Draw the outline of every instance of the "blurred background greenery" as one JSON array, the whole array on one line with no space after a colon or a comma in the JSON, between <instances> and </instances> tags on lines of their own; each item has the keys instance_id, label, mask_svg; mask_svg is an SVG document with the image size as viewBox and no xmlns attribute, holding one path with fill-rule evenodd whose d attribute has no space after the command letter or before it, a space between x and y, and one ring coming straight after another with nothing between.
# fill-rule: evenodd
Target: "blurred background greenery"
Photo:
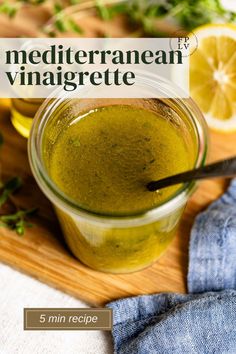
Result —
<instances>
[{"instance_id":1,"label":"blurred background greenery","mask_svg":"<svg viewBox=\"0 0 236 354\"><path fill-rule=\"evenodd\" d=\"M220 22L227 23L236 21L236 11L228 10L220 0L114 0L24 0L12 1L4 0L0 5L0 13L7 17L18 24L22 23L25 19L30 17L34 18L34 27L26 29L25 35L58 37L63 36L109 37L128 36L164 36L168 35L176 29L182 28L187 32L203 24ZM19 31L19 37L25 34ZM35 31L31 30L35 27Z\"/></svg>"}]
</instances>

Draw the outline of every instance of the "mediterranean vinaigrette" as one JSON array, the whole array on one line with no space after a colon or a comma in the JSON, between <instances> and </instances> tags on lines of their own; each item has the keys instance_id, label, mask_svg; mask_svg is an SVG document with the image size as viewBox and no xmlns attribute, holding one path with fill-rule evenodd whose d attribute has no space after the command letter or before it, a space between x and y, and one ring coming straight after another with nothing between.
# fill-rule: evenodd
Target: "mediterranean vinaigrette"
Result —
<instances>
[{"instance_id":1,"label":"mediterranean vinaigrette","mask_svg":"<svg viewBox=\"0 0 236 354\"><path fill-rule=\"evenodd\" d=\"M167 176L187 170L192 167L190 155L184 139L177 128L171 121L160 116L153 112L139 108L122 105L115 105L100 108L87 112L76 118L60 133L53 146L50 158L47 162L51 178L64 193L85 209L103 214L116 214L137 213L143 210L152 208L163 202L176 192L179 186L170 187L158 192L149 192L145 185L152 180L157 180ZM44 153L45 159L47 159L46 151Z\"/></svg>"}]
</instances>

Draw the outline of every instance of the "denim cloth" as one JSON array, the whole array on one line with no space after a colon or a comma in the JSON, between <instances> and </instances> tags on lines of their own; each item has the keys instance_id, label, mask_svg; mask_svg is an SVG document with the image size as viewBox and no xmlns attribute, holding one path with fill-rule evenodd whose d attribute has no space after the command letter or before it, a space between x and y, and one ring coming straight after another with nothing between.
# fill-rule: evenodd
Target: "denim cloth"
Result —
<instances>
[{"instance_id":1,"label":"denim cloth","mask_svg":"<svg viewBox=\"0 0 236 354\"><path fill-rule=\"evenodd\" d=\"M191 233L189 257L188 289L190 294L184 295L180 294L166 293L154 295L133 297L119 300L111 303L107 306L113 309L114 324L113 335L115 353L120 354L226 354L236 354L236 213L236 180L233 180L228 190L223 196L197 217Z\"/></svg>"}]
</instances>

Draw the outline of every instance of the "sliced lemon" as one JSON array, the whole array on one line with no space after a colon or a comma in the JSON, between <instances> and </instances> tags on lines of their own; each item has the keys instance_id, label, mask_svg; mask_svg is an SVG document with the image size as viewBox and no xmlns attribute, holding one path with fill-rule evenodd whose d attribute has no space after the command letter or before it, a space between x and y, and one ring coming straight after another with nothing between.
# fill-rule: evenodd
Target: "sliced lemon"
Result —
<instances>
[{"instance_id":1,"label":"sliced lemon","mask_svg":"<svg viewBox=\"0 0 236 354\"><path fill-rule=\"evenodd\" d=\"M216 130L225 131L236 131L236 26L229 24L214 24L199 27L193 31L196 36L198 41L198 47L194 53L190 56L190 91L193 98L202 110L210 127Z\"/></svg>"}]
</instances>

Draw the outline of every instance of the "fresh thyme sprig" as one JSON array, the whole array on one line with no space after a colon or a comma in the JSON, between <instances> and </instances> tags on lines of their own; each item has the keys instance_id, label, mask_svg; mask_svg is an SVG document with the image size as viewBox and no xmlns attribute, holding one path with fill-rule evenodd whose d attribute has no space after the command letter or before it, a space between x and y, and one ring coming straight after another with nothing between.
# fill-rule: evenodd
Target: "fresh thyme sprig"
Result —
<instances>
[{"instance_id":1,"label":"fresh thyme sprig","mask_svg":"<svg viewBox=\"0 0 236 354\"><path fill-rule=\"evenodd\" d=\"M20 4L18 3L10 3L6 0L0 4L0 13L6 14L9 18L11 18L15 16L20 7Z\"/></svg>"},{"instance_id":2,"label":"fresh thyme sprig","mask_svg":"<svg viewBox=\"0 0 236 354\"><path fill-rule=\"evenodd\" d=\"M61 33L68 32L69 30L78 34L81 35L84 33L83 29L79 26L71 16L66 15L64 11L64 7L58 2L56 2L53 7L54 22L54 26L57 30L57 31ZM50 37L54 37L55 35L55 30L54 32L50 25L50 29L48 32L47 27L44 28L44 32L46 32ZM74 2L74 0L73 0L73 4Z\"/></svg>"},{"instance_id":3,"label":"fresh thyme sprig","mask_svg":"<svg viewBox=\"0 0 236 354\"><path fill-rule=\"evenodd\" d=\"M14 213L0 215L0 226L8 228L15 231L19 235L23 235L26 227L32 227L33 225L28 222L28 217L32 216L36 212L36 208L25 210L17 208L14 204L11 199L12 195L22 186L22 180L18 177L13 177L5 183L1 189L0 200L0 213L2 208L7 202L11 202L14 209Z\"/></svg>"},{"instance_id":4,"label":"fresh thyme sprig","mask_svg":"<svg viewBox=\"0 0 236 354\"><path fill-rule=\"evenodd\" d=\"M108 8L110 7L104 6L104 5L102 1L103 0L96 0L95 3L96 8L99 15L104 21L110 20L111 19L113 14L112 15L111 9Z\"/></svg>"},{"instance_id":5,"label":"fresh thyme sprig","mask_svg":"<svg viewBox=\"0 0 236 354\"><path fill-rule=\"evenodd\" d=\"M25 210L17 208L12 200L12 196L17 190L21 188L22 184L22 179L19 177L14 177L3 183L0 179L0 227L5 227L9 229L13 230L19 235L23 235L26 227L30 227L34 226L27 219L34 214L38 210L35 208ZM4 142L3 136L0 131L0 150ZM14 212L8 213L4 212L9 209Z\"/></svg>"},{"instance_id":6,"label":"fresh thyme sprig","mask_svg":"<svg viewBox=\"0 0 236 354\"><path fill-rule=\"evenodd\" d=\"M2 207L7 201L12 194L22 186L22 180L18 177L14 177L12 178L6 182L2 189L2 192L0 196L0 207Z\"/></svg>"},{"instance_id":7,"label":"fresh thyme sprig","mask_svg":"<svg viewBox=\"0 0 236 354\"><path fill-rule=\"evenodd\" d=\"M32 223L28 222L27 218L33 215L37 212L37 208L31 208L33 209L23 210L19 210L16 212L12 214L4 215L0 216L0 227L5 227L15 231L18 235L22 236L24 234L26 226L27 227L32 227L33 225Z\"/></svg>"}]
</instances>

